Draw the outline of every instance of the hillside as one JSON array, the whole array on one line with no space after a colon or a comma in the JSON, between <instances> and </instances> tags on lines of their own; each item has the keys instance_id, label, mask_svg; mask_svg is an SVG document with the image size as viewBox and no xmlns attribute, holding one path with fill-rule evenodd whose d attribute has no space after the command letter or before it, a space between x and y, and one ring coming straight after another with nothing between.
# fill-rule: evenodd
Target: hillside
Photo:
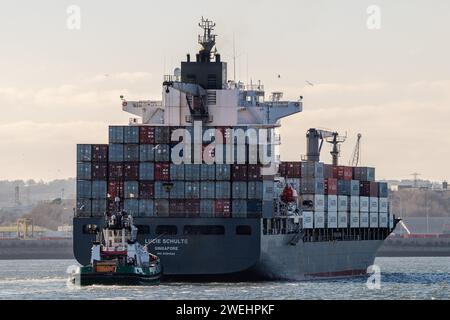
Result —
<instances>
[{"instance_id":1,"label":"hillside","mask_svg":"<svg viewBox=\"0 0 450 320\"><path fill-rule=\"evenodd\" d=\"M428 215L431 217L450 217L450 191L445 192L422 189L405 189L391 193L391 204L392 212L397 215L403 217L424 217Z\"/></svg>"}]
</instances>

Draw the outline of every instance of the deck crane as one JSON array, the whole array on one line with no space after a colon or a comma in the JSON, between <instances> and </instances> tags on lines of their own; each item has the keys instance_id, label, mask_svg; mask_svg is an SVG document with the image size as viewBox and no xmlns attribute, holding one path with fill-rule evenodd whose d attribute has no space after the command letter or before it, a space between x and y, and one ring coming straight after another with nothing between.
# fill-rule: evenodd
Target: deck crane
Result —
<instances>
[{"instance_id":1,"label":"deck crane","mask_svg":"<svg viewBox=\"0 0 450 320\"><path fill-rule=\"evenodd\" d=\"M333 165L338 165L338 160L340 153L340 149L339 145L344 142L345 142L347 137L339 135L339 133L326 130L312 128L308 130L307 135L307 156L306 154L307 161L320 162L320 154L324 140L328 143L332 144L332 150L330 153L332 156L332 161Z\"/></svg>"},{"instance_id":2,"label":"deck crane","mask_svg":"<svg viewBox=\"0 0 450 320\"><path fill-rule=\"evenodd\" d=\"M361 148L361 142L362 134L359 133L357 136L357 140L354 151L353 152L352 157L349 163L350 166L357 167L360 162Z\"/></svg>"}]
</instances>

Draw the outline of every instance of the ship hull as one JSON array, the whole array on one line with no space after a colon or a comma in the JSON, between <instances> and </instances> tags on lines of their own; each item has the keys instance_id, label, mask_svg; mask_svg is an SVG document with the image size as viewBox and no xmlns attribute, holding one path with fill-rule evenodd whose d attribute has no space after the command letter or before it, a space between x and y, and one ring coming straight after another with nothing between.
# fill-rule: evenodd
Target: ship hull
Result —
<instances>
[{"instance_id":1,"label":"ship hull","mask_svg":"<svg viewBox=\"0 0 450 320\"><path fill-rule=\"evenodd\" d=\"M149 245L149 251L160 256L164 272L164 278L168 280L213 281L293 280L304 280L364 276L368 267L373 264L378 250L383 245L383 240L306 242L301 241L291 246L292 234L278 235L263 235L261 231L261 219L184 219L156 218L150 219L136 218L134 224L149 227L150 233L137 236L140 242L155 242ZM89 264L90 246L94 236L83 234L83 225L102 223L102 218L74 218L74 254L80 264L85 265ZM182 230L187 225L224 226L225 233L221 235L187 235ZM158 226L169 226L177 226L178 235L159 235L154 232ZM251 227L251 235L236 234L236 229L241 226Z\"/></svg>"}]
</instances>

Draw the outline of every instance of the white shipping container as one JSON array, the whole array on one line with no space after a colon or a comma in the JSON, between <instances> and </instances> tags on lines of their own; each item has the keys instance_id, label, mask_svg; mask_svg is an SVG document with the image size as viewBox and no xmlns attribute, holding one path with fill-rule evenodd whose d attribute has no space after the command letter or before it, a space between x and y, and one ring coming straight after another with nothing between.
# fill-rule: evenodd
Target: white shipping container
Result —
<instances>
[{"instance_id":1,"label":"white shipping container","mask_svg":"<svg viewBox=\"0 0 450 320\"><path fill-rule=\"evenodd\" d=\"M325 209L325 199L324 195L301 195L300 198L300 206L305 207L307 207L303 204L306 203L310 201L312 202L312 207L308 208L309 209L315 211L324 211Z\"/></svg>"},{"instance_id":2,"label":"white shipping container","mask_svg":"<svg viewBox=\"0 0 450 320\"><path fill-rule=\"evenodd\" d=\"M379 227L382 228L388 228L388 213L386 213L380 212L379 215Z\"/></svg>"},{"instance_id":3,"label":"white shipping container","mask_svg":"<svg viewBox=\"0 0 450 320\"><path fill-rule=\"evenodd\" d=\"M353 212L359 212L360 208L360 200L359 196L351 196L350 201L350 211Z\"/></svg>"},{"instance_id":4,"label":"white shipping container","mask_svg":"<svg viewBox=\"0 0 450 320\"><path fill-rule=\"evenodd\" d=\"M309 211L305 211L304 213L303 211L303 228L306 229L313 229L314 227L314 216L313 212Z\"/></svg>"},{"instance_id":5,"label":"white shipping container","mask_svg":"<svg viewBox=\"0 0 450 320\"><path fill-rule=\"evenodd\" d=\"M360 226L360 216L359 211L352 211L350 215L350 227L353 228L359 228Z\"/></svg>"},{"instance_id":6,"label":"white shipping container","mask_svg":"<svg viewBox=\"0 0 450 320\"><path fill-rule=\"evenodd\" d=\"M336 212L338 211L337 196L338 195L329 195L325 197L327 198L326 199L327 207L326 208L328 212Z\"/></svg>"},{"instance_id":7,"label":"white shipping container","mask_svg":"<svg viewBox=\"0 0 450 320\"><path fill-rule=\"evenodd\" d=\"M388 213L388 198L379 198L379 212L382 213Z\"/></svg>"},{"instance_id":8,"label":"white shipping container","mask_svg":"<svg viewBox=\"0 0 450 320\"><path fill-rule=\"evenodd\" d=\"M337 217L337 212L335 211L333 212L328 212L327 221L327 226L329 229L336 228L337 228L338 224Z\"/></svg>"},{"instance_id":9,"label":"white shipping container","mask_svg":"<svg viewBox=\"0 0 450 320\"><path fill-rule=\"evenodd\" d=\"M371 212L370 215L370 228L378 228L379 222L379 217L378 212Z\"/></svg>"},{"instance_id":10,"label":"white shipping container","mask_svg":"<svg viewBox=\"0 0 450 320\"><path fill-rule=\"evenodd\" d=\"M349 197L347 196L339 195L338 198L338 211L343 211L347 212L349 208Z\"/></svg>"},{"instance_id":11,"label":"white shipping container","mask_svg":"<svg viewBox=\"0 0 450 320\"><path fill-rule=\"evenodd\" d=\"M348 213L346 212L338 212L338 228L347 228L348 226Z\"/></svg>"},{"instance_id":12,"label":"white shipping container","mask_svg":"<svg viewBox=\"0 0 450 320\"><path fill-rule=\"evenodd\" d=\"M367 212L360 212L360 227L363 228L368 228L369 226L369 213Z\"/></svg>"},{"instance_id":13,"label":"white shipping container","mask_svg":"<svg viewBox=\"0 0 450 320\"><path fill-rule=\"evenodd\" d=\"M360 212L369 212L370 210L370 208L369 197L360 197Z\"/></svg>"},{"instance_id":14,"label":"white shipping container","mask_svg":"<svg viewBox=\"0 0 450 320\"><path fill-rule=\"evenodd\" d=\"M379 209L379 199L376 197L370 197L370 212L373 213L378 213Z\"/></svg>"},{"instance_id":15,"label":"white shipping container","mask_svg":"<svg viewBox=\"0 0 450 320\"><path fill-rule=\"evenodd\" d=\"M314 227L317 229L321 229L325 228L325 213L322 211L315 211L314 214Z\"/></svg>"}]
</instances>

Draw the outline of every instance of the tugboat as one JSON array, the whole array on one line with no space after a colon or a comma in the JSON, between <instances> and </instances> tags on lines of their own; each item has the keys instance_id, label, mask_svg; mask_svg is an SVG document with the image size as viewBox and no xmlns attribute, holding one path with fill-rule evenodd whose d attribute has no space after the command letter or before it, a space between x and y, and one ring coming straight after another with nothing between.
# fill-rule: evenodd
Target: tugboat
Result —
<instances>
[{"instance_id":1,"label":"tugboat","mask_svg":"<svg viewBox=\"0 0 450 320\"><path fill-rule=\"evenodd\" d=\"M114 213L110 214L105 214L106 227L97 235L97 239L93 244L91 251L91 260L89 265L80 267L79 272L72 274L72 283L83 286L96 285L152 285L159 284L162 274L162 267L159 257L148 252L147 246L143 246L137 242L137 233L138 229L133 224L133 217L125 212L118 210ZM120 199L116 199L116 204L120 203ZM121 208L118 204L116 208Z\"/></svg>"}]
</instances>

